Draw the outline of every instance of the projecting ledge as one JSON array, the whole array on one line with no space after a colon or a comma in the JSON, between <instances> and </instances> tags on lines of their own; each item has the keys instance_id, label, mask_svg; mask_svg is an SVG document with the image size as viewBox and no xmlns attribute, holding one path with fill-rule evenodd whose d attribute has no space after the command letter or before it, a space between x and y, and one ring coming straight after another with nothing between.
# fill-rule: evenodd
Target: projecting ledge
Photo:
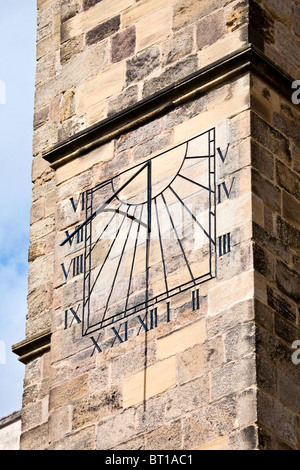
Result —
<instances>
[{"instance_id":1,"label":"projecting ledge","mask_svg":"<svg viewBox=\"0 0 300 470\"><path fill-rule=\"evenodd\" d=\"M46 330L38 335L32 337L24 340L12 346L12 352L19 356L18 360L24 364L27 364L34 359L42 355L46 352L50 350L50 346L51 332L50 330Z\"/></svg>"},{"instance_id":2,"label":"projecting ledge","mask_svg":"<svg viewBox=\"0 0 300 470\"><path fill-rule=\"evenodd\" d=\"M178 82L146 98L116 114L84 130L64 141L60 142L43 155L44 159L48 161L51 165L55 169L69 161L79 157L112 139L171 110L184 103L205 93L210 89L218 86L226 81L245 73L253 73L264 78L266 82L278 89L286 96L290 96L291 92L292 78L288 76L252 44L248 45L197 71Z\"/></svg>"}]
</instances>

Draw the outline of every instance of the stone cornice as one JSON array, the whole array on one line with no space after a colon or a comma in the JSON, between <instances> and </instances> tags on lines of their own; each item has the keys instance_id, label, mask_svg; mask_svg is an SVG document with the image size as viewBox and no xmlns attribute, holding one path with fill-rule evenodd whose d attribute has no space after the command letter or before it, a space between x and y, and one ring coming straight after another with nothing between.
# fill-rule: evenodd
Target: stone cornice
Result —
<instances>
[{"instance_id":1,"label":"stone cornice","mask_svg":"<svg viewBox=\"0 0 300 470\"><path fill-rule=\"evenodd\" d=\"M51 334L50 330L46 330L38 335L32 337L24 340L12 346L12 352L19 356L19 361L23 363L23 364L27 364L31 361L37 357L42 355L46 352L50 350L50 346Z\"/></svg>"},{"instance_id":2,"label":"stone cornice","mask_svg":"<svg viewBox=\"0 0 300 470\"><path fill-rule=\"evenodd\" d=\"M291 97L291 86L293 79L287 75L254 46L250 44L235 52L188 76L179 82L168 87L105 119L96 124L57 144L43 155L44 159L48 161L54 169L73 159L85 154L100 145L114 138L173 109L189 100L200 96L215 87L226 81L248 72L252 72L261 77L272 86L279 89L281 94Z\"/></svg>"}]
</instances>

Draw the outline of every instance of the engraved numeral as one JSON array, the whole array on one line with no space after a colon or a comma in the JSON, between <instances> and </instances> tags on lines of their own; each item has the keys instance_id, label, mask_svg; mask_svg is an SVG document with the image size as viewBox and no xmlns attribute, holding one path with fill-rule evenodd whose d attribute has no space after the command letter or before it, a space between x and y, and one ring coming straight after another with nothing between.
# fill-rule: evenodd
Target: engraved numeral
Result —
<instances>
[{"instance_id":1,"label":"engraved numeral","mask_svg":"<svg viewBox=\"0 0 300 470\"><path fill-rule=\"evenodd\" d=\"M219 245L219 255L220 257L230 252L231 252L231 235L229 232L228 234L220 236L218 239Z\"/></svg>"},{"instance_id":2,"label":"engraved numeral","mask_svg":"<svg viewBox=\"0 0 300 470\"><path fill-rule=\"evenodd\" d=\"M118 331L113 327L112 330L115 335L114 341L112 346L113 346L116 339L121 343L126 342L128 339L128 322L126 322L122 325L121 325ZM120 334L120 330L123 325L124 325L124 334L123 339Z\"/></svg>"},{"instance_id":3,"label":"engraved numeral","mask_svg":"<svg viewBox=\"0 0 300 470\"><path fill-rule=\"evenodd\" d=\"M61 266L65 280L68 280L70 274L72 271L73 277L83 273L83 254L82 254L78 256L77 256L71 260L68 267L63 263L62 262Z\"/></svg>"},{"instance_id":4,"label":"engraved numeral","mask_svg":"<svg viewBox=\"0 0 300 470\"><path fill-rule=\"evenodd\" d=\"M84 229L83 227L72 237L70 237L70 234L68 230L65 231L65 235L68 240L69 245L71 246L73 245L73 241L75 241L75 244L79 244L83 242L84 238Z\"/></svg>"},{"instance_id":5,"label":"engraved numeral","mask_svg":"<svg viewBox=\"0 0 300 470\"><path fill-rule=\"evenodd\" d=\"M150 310L150 312L145 315L144 319L141 318L139 314L137 317L137 318L141 324L141 325L146 332L155 328L158 326L158 319L157 312L157 308L152 309L154 310ZM148 317L149 319L149 327L148 324ZM140 329L138 334L140 333L141 329Z\"/></svg>"},{"instance_id":6,"label":"engraved numeral","mask_svg":"<svg viewBox=\"0 0 300 470\"><path fill-rule=\"evenodd\" d=\"M217 194L218 198L217 202L219 205L222 201L222 195L225 195L226 198L229 198L232 190L235 179L235 177L233 177L231 181L231 184L229 190L225 182L223 182L217 186ZM223 192L222 190L223 188Z\"/></svg>"},{"instance_id":7,"label":"engraved numeral","mask_svg":"<svg viewBox=\"0 0 300 470\"><path fill-rule=\"evenodd\" d=\"M81 320L78 315L79 310L81 305L79 304L76 309L76 311L73 307L68 310L65 310L65 331L68 327L68 316L70 312L72 315L72 320L69 327L71 327L75 319L78 324L82 323L81 322Z\"/></svg>"},{"instance_id":8,"label":"engraved numeral","mask_svg":"<svg viewBox=\"0 0 300 470\"><path fill-rule=\"evenodd\" d=\"M192 307L193 311L194 311L200 308L200 302L199 293L199 289L196 289L196 290L192 292Z\"/></svg>"},{"instance_id":9,"label":"engraved numeral","mask_svg":"<svg viewBox=\"0 0 300 470\"><path fill-rule=\"evenodd\" d=\"M93 336L91 337L90 338L94 346L91 356L92 357L97 349L98 354L99 353L103 352L102 351L102 350L98 343L99 343L100 335L102 334L99 334L97 340L95 340L95 338Z\"/></svg>"},{"instance_id":10,"label":"engraved numeral","mask_svg":"<svg viewBox=\"0 0 300 470\"><path fill-rule=\"evenodd\" d=\"M230 145L230 142L227 146L226 150L225 155L223 155L222 150L219 148L217 148L218 153L222 161L222 163L226 163L225 162L227 156Z\"/></svg>"},{"instance_id":11,"label":"engraved numeral","mask_svg":"<svg viewBox=\"0 0 300 470\"><path fill-rule=\"evenodd\" d=\"M80 200L81 202L81 210L84 210L85 206L85 195L83 192L82 195L81 193L76 201L75 201L73 197L70 198L70 202L73 209L74 213L76 213L78 209L79 206L80 208Z\"/></svg>"}]
</instances>

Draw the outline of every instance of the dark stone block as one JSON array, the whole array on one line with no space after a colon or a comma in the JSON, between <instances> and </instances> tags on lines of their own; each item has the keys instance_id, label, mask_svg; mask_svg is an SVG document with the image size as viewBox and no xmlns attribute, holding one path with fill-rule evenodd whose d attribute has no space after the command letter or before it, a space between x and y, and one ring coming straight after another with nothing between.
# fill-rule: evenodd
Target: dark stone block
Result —
<instances>
[{"instance_id":1,"label":"dark stone block","mask_svg":"<svg viewBox=\"0 0 300 470\"><path fill-rule=\"evenodd\" d=\"M268 305L287 320L291 322L295 323L296 321L297 314L295 305L285 299L285 298L272 288L268 285L267 290Z\"/></svg>"},{"instance_id":2,"label":"dark stone block","mask_svg":"<svg viewBox=\"0 0 300 470\"><path fill-rule=\"evenodd\" d=\"M170 67L165 70L159 77L155 77L145 82L143 92L143 98L157 92L166 87L174 84L196 71L198 66L198 59L197 55L192 55Z\"/></svg>"},{"instance_id":3,"label":"dark stone block","mask_svg":"<svg viewBox=\"0 0 300 470\"><path fill-rule=\"evenodd\" d=\"M291 154L289 141L284 135L264 121L260 117L254 113L251 114L251 128L252 136L255 140L266 148L270 152L274 155L276 155L288 163L292 162L291 161Z\"/></svg>"},{"instance_id":4,"label":"dark stone block","mask_svg":"<svg viewBox=\"0 0 300 470\"><path fill-rule=\"evenodd\" d=\"M283 293L289 296L297 302L300 302L300 278L299 274L293 271L289 268L282 262L278 262L276 269L276 279L278 287L282 290Z\"/></svg>"},{"instance_id":5,"label":"dark stone block","mask_svg":"<svg viewBox=\"0 0 300 470\"><path fill-rule=\"evenodd\" d=\"M111 52L112 62L115 63L120 61L134 54L136 42L136 32L135 25L119 33L112 38L111 48Z\"/></svg>"},{"instance_id":6,"label":"dark stone block","mask_svg":"<svg viewBox=\"0 0 300 470\"><path fill-rule=\"evenodd\" d=\"M91 30L87 33L86 37L86 41L87 45L91 45L96 43L108 37L118 31L120 27L120 17L119 15L115 17L114 17L103 23L102 23Z\"/></svg>"},{"instance_id":7,"label":"dark stone block","mask_svg":"<svg viewBox=\"0 0 300 470\"><path fill-rule=\"evenodd\" d=\"M83 5L83 9L86 10L92 7L101 1L103 0L84 0Z\"/></svg>"},{"instance_id":8,"label":"dark stone block","mask_svg":"<svg viewBox=\"0 0 300 470\"><path fill-rule=\"evenodd\" d=\"M131 59L127 61L126 76L126 81L127 85L133 82L137 81L146 77L152 72L160 66L160 51L157 46L153 46L138 54Z\"/></svg>"}]
</instances>

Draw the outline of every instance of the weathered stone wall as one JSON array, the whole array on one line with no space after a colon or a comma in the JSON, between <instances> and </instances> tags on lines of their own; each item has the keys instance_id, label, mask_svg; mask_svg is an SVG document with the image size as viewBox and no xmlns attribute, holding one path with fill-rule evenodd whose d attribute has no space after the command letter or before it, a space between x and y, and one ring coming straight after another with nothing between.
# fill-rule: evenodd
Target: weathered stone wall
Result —
<instances>
[{"instance_id":1,"label":"weathered stone wall","mask_svg":"<svg viewBox=\"0 0 300 470\"><path fill-rule=\"evenodd\" d=\"M256 272L257 363L259 392L258 397L258 421L261 428L261 448L272 449L299 448L300 380L300 367L292 362L293 342L300 338L299 310L300 290L299 261L300 250L299 237L300 220L299 185L299 149L300 145L299 134L300 110L289 101L280 96L263 82L255 78L252 84L252 107L253 113L251 118L252 154L252 181L254 210L253 237L255 241L254 258L254 265Z\"/></svg>"},{"instance_id":2,"label":"weathered stone wall","mask_svg":"<svg viewBox=\"0 0 300 470\"><path fill-rule=\"evenodd\" d=\"M122 2L105 0L94 2L79 0L75 1L46 0L38 2L37 72L36 83L34 156L54 144L155 92L185 77L189 74L240 48L248 42L247 2L219 0L195 2L188 0L181 1L167 0L143 1L127 0Z\"/></svg>"},{"instance_id":3,"label":"weathered stone wall","mask_svg":"<svg viewBox=\"0 0 300 470\"><path fill-rule=\"evenodd\" d=\"M286 73L290 74L294 79L298 79L300 71L300 37L299 19L300 15L299 8L299 2L296 0L287 1L283 0L256 0L250 2L250 21L252 25L250 28L250 41L266 54L270 59Z\"/></svg>"},{"instance_id":4,"label":"weathered stone wall","mask_svg":"<svg viewBox=\"0 0 300 470\"><path fill-rule=\"evenodd\" d=\"M298 339L299 313L299 230L299 118L296 108L255 74L241 70L240 75L210 87L209 91L158 117L53 170L42 155L56 144L240 49L250 42L296 79L299 71L299 46L298 1L276 2L265 0L250 3L245 1L136 0L38 0L37 62L32 175L33 184L30 234L28 310L26 332L27 340L51 331L51 350L26 364L23 401L21 447L39 449L214 449L299 448L299 371L291 360L291 343ZM83 295L82 275L66 275L61 265L69 266L73 256L82 254L82 244L59 247L65 235L84 219L84 214L71 205L71 197L76 205L83 191L151 156L180 143L214 126L217 130L217 216L218 238L230 233L231 251L217 254L218 277L199 286L199 304L196 310L191 309L191 293L179 296L171 307L170 321L165 321L165 311L159 311L158 325L146 333L141 329L130 330L130 337L120 345L109 329L101 336L101 354L88 337L82 339L80 319L73 314Z\"/></svg>"},{"instance_id":5,"label":"weathered stone wall","mask_svg":"<svg viewBox=\"0 0 300 470\"><path fill-rule=\"evenodd\" d=\"M250 155L250 83L248 74L232 82L226 83L207 94L99 148L75 161L67 163L56 170L56 222L55 265L53 278L52 329L50 369L44 372L45 358L39 358L30 365L31 376L24 395L32 398L24 404L22 447L78 448L185 449L208 447L225 448L250 448L257 445L255 422L256 415L254 309L253 299L254 278L252 269ZM139 327L124 344L114 344L110 329L99 343L104 350L98 354L90 338L81 338L81 326L77 324L71 312L72 306L77 312L77 304L82 298L82 275L66 278L60 266L82 250L81 246L62 249L59 245L65 236L66 230L70 232L82 219L83 213L71 209L70 198L76 199L85 188L95 186L101 175L107 177L149 156L174 145L224 120L226 132L220 123L219 145L224 155L229 142L231 147L226 156L226 167L218 157L218 182L226 181L230 190L230 201L223 192L219 205L218 234L231 233L232 251L218 259L218 279L200 285L199 309L192 311L190 291L178 298L171 306L171 321L167 323L163 320L164 311L159 311L158 327L145 334ZM47 372L49 379L50 396L48 404L47 387ZM66 329L65 311L69 312Z\"/></svg>"}]
</instances>

